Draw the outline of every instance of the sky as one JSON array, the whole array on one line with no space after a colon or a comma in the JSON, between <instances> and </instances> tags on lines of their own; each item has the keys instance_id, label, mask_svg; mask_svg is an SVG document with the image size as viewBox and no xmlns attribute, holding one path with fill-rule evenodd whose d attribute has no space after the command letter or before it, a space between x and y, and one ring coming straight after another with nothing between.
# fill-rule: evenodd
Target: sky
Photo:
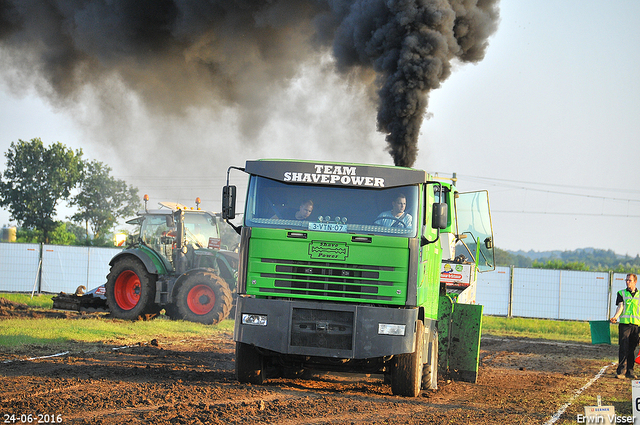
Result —
<instances>
[{"instance_id":1,"label":"sky","mask_svg":"<svg viewBox=\"0 0 640 425\"><path fill-rule=\"evenodd\" d=\"M636 22L640 7L636 0L589 1L505 0L500 2L500 21L481 62L471 64L454 61L450 76L429 94L427 112L418 137L418 156L413 166L447 178L456 173L460 191L489 190L495 245L500 249L529 251L568 250L591 247L634 256L640 254L640 193L637 160L640 156L640 28ZM0 73L0 151L7 152L11 142L39 137L47 144L58 141L71 148L82 149L85 158L98 160L111 166L113 175L149 194L151 202L172 201L189 205L199 196L205 209L219 211L221 190L229 165L242 166L246 160L261 158L291 158L393 164L383 135L376 131L376 112L365 86L335 72L334 58L328 53L303 62L278 86L265 88L260 107L247 114L231 103L217 102L185 108L177 113L147 107L138 95L114 78L107 93L87 87L64 101L51 96L42 82L6 67ZM10 224L9 212L0 209L0 224ZM230 173L234 184L244 184L239 172ZM60 204L59 219L71 214L68 208Z\"/></svg>"}]
</instances>

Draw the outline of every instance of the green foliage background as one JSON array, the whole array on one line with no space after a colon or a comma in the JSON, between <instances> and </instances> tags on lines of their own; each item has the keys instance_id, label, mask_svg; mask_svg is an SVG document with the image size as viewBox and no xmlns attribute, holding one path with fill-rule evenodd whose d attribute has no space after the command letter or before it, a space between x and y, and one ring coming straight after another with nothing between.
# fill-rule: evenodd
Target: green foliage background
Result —
<instances>
[{"instance_id":1,"label":"green foliage background","mask_svg":"<svg viewBox=\"0 0 640 425\"><path fill-rule=\"evenodd\" d=\"M640 273L640 256L617 255L614 251L589 248L566 251L536 252L518 253L502 250L496 247L496 265L505 267L512 266L523 268L537 268L563 270L594 271L613 271L617 273Z\"/></svg>"},{"instance_id":2,"label":"green foliage background","mask_svg":"<svg viewBox=\"0 0 640 425\"><path fill-rule=\"evenodd\" d=\"M84 160L82 150L73 151L59 142L45 146L41 139L35 138L29 141L12 142L10 148L5 152L6 164L5 170L0 174L0 206L7 207L13 220L18 223L17 242L44 243L63 245L83 245L102 246L113 245L110 232L116 224L118 219L125 219L135 214L140 204L138 189L110 176L111 168L101 162ZM56 221L57 208L62 200L79 210L69 219L73 222ZM89 229L93 232L92 238Z\"/></svg>"}]
</instances>

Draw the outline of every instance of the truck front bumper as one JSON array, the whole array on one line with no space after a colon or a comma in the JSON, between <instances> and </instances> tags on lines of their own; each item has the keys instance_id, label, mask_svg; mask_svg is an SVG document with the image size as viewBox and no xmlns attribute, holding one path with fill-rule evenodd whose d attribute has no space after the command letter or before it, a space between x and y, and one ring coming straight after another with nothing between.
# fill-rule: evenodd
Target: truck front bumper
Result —
<instances>
[{"instance_id":1,"label":"truck front bumper","mask_svg":"<svg viewBox=\"0 0 640 425\"><path fill-rule=\"evenodd\" d=\"M289 354L347 359L367 359L414 352L415 324L418 317L418 309L363 306L355 304L342 304L240 297L237 300L234 335L235 341L253 345L282 354Z\"/></svg>"}]
</instances>

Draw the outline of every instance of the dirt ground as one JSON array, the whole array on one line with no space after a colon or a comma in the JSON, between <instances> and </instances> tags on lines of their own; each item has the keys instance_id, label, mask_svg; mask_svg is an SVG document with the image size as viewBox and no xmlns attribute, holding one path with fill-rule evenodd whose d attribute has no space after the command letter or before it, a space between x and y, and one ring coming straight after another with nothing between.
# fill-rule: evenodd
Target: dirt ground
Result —
<instances>
[{"instance_id":1,"label":"dirt ground","mask_svg":"<svg viewBox=\"0 0 640 425\"><path fill-rule=\"evenodd\" d=\"M410 424L575 424L586 406L596 405L596 396L601 395L603 405L613 405L617 415L631 415L631 381L614 378L617 346L578 344L485 336L482 340L479 378L476 384L454 381L441 377L436 391L425 391L416 399L393 396L381 376L316 375L313 379L272 379L262 386L242 385L234 380L234 346L231 333L208 338L173 340L160 337L126 347L70 345L64 352L53 352L47 347L29 347L29 352L0 352L0 422L5 423L125 424ZM0 319L30 314L28 308L21 314L15 307L0 305Z\"/></svg>"}]
</instances>

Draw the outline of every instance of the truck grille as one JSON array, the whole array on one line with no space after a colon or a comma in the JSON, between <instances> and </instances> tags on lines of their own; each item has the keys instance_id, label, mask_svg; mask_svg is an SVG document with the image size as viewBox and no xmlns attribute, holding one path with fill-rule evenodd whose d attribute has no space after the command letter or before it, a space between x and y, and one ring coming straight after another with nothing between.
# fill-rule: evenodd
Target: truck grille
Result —
<instances>
[{"instance_id":1,"label":"truck grille","mask_svg":"<svg viewBox=\"0 0 640 425\"><path fill-rule=\"evenodd\" d=\"M353 332L353 312L321 310L317 310L300 308L293 308L292 315L291 340L290 342L291 346L297 346L334 349L352 350Z\"/></svg>"},{"instance_id":2,"label":"truck grille","mask_svg":"<svg viewBox=\"0 0 640 425\"><path fill-rule=\"evenodd\" d=\"M262 259L262 262L271 263L276 263L275 273L260 273L261 277L274 279L274 288L260 288L260 292L267 292L294 295L306 295L383 301L391 301L392 297L378 295L379 286L393 286L393 282L378 280L380 271L393 271L394 267L387 267L383 266L329 263L268 259Z\"/></svg>"}]
</instances>

